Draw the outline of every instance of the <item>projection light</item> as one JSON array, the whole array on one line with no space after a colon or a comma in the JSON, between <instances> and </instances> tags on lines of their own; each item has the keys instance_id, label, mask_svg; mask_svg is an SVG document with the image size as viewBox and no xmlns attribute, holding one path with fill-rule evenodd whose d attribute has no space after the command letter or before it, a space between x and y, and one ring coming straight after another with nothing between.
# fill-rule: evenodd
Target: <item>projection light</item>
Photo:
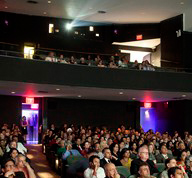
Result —
<instances>
[{"instance_id":1,"label":"projection light","mask_svg":"<svg viewBox=\"0 0 192 178\"><path fill-rule=\"evenodd\" d=\"M72 28L72 24L71 23L67 23L66 26L66 27L67 30L71 30Z\"/></svg>"}]
</instances>

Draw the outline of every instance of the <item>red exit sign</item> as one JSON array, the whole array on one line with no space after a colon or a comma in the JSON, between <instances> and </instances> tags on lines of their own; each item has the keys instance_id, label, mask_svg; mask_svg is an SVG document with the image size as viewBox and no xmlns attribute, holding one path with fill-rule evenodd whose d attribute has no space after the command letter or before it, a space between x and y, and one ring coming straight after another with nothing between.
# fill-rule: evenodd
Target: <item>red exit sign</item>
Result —
<instances>
[{"instance_id":1,"label":"red exit sign","mask_svg":"<svg viewBox=\"0 0 192 178\"><path fill-rule=\"evenodd\" d=\"M137 35L136 36L136 40L142 40L143 39L143 35L141 34Z\"/></svg>"}]
</instances>

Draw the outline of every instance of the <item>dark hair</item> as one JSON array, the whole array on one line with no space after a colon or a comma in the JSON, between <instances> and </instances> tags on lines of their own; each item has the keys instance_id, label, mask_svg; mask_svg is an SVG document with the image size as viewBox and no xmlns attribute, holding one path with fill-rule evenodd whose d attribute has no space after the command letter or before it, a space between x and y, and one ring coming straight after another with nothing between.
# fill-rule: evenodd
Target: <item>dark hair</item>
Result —
<instances>
[{"instance_id":1,"label":"dark hair","mask_svg":"<svg viewBox=\"0 0 192 178\"><path fill-rule=\"evenodd\" d=\"M9 158L8 158L4 160L2 164L2 168L5 168L6 163L10 161L14 163L15 166L15 161L13 159Z\"/></svg>"},{"instance_id":2,"label":"dark hair","mask_svg":"<svg viewBox=\"0 0 192 178\"><path fill-rule=\"evenodd\" d=\"M124 147L120 153L120 159L123 159L124 155L128 150L129 152L129 149L125 148Z\"/></svg>"},{"instance_id":3,"label":"dark hair","mask_svg":"<svg viewBox=\"0 0 192 178\"><path fill-rule=\"evenodd\" d=\"M107 151L108 149L111 150L108 148L104 148L102 151L103 155L106 149Z\"/></svg>"},{"instance_id":4,"label":"dark hair","mask_svg":"<svg viewBox=\"0 0 192 178\"><path fill-rule=\"evenodd\" d=\"M117 143L113 142L109 147L109 148L112 154L113 152L113 150L116 145L118 145L119 148L119 145Z\"/></svg>"},{"instance_id":5,"label":"dark hair","mask_svg":"<svg viewBox=\"0 0 192 178\"><path fill-rule=\"evenodd\" d=\"M95 155L93 155L89 158L89 162L93 163L93 160L96 158L100 160L99 156Z\"/></svg>"},{"instance_id":6,"label":"dark hair","mask_svg":"<svg viewBox=\"0 0 192 178\"><path fill-rule=\"evenodd\" d=\"M148 166L149 167L148 163L146 162L142 162L139 164L139 168L143 166Z\"/></svg>"},{"instance_id":7,"label":"dark hair","mask_svg":"<svg viewBox=\"0 0 192 178\"><path fill-rule=\"evenodd\" d=\"M169 169L168 168L167 164L170 163L171 160L175 160L175 158L169 158L165 160L165 169Z\"/></svg>"},{"instance_id":8,"label":"dark hair","mask_svg":"<svg viewBox=\"0 0 192 178\"><path fill-rule=\"evenodd\" d=\"M9 152L9 156L11 157L11 154L15 149L19 155L19 151L15 148L11 148Z\"/></svg>"},{"instance_id":9,"label":"dark hair","mask_svg":"<svg viewBox=\"0 0 192 178\"><path fill-rule=\"evenodd\" d=\"M169 169L168 172L168 177L171 178L171 175L175 175L176 170L182 170L178 167L173 167Z\"/></svg>"}]
</instances>

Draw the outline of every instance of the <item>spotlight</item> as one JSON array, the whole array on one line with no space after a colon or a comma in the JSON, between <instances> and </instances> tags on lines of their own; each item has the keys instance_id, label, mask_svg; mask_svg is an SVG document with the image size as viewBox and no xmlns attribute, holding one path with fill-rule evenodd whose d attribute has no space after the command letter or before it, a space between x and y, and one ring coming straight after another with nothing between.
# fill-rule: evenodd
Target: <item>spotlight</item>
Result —
<instances>
[{"instance_id":1,"label":"spotlight","mask_svg":"<svg viewBox=\"0 0 192 178\"><path fill-rule=\"evenodd\" d=\"M99 37L99 33L96 33L95 36L98 37Z\"/></svg>"},{"instance_id":2,"label":"spotlight","mask_svg":"<svg viewBox=\"0 0 192 178\"><path fill-rule=\"evenodd\" d=\"M72 28L72 24L71 23L67 23L66 26L66 27L67 30L71 30Z\"/></svg>"}]
</instances>

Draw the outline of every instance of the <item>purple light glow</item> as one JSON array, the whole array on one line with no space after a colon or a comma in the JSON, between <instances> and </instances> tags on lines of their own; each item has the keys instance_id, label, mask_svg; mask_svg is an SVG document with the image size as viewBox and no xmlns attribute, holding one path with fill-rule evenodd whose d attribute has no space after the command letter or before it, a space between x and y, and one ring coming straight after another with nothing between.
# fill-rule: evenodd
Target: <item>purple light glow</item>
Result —
<instances>
[{"instance_id":1,"label":"purple light glow","mask_svg":"<svg viewBox=\"0 0 192 178\"><path fill-rule=\"evenodd\" d=\"M156 115L155 108L147 108L141 107L140 110L140 124L142 128L143 128L145 132L149 130L150 129L152 129L155 133L156 131L156 123L157 119Z\"/></svg>"}]
</instances>

